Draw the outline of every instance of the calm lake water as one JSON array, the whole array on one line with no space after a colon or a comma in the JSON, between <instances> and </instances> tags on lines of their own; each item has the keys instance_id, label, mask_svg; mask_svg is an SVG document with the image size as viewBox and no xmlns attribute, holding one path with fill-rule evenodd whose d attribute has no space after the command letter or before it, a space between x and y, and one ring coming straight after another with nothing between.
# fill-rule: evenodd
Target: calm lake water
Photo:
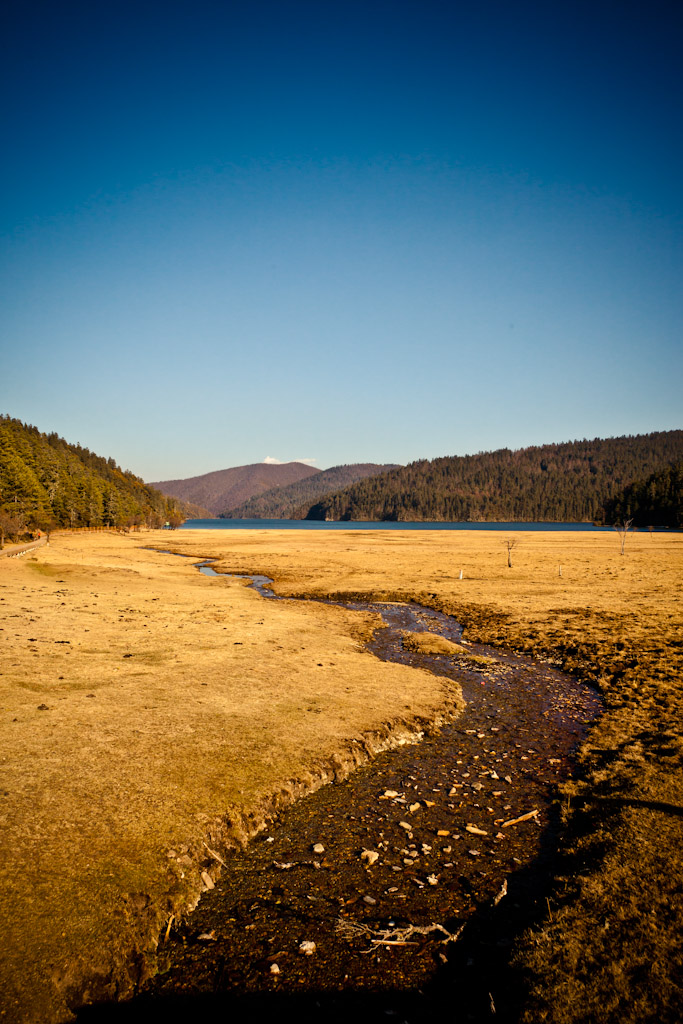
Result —
<instances>
[{"instance_id":1,"label":"calm lake water","mask_svg":"<svg viewBox=\"0 0 683 1024\"><path fill-rule=\"evenodd\" d=\"M515 531L609 531L612 527L597 527L590 523L518 522L387 522L340 521L328 522L323 521L258 519L193 519L185 522L179 529L207 529L230 530L249 529L272 530L292 529L315 530L402 530L483 530L508 532Z\"/></svg>"}]
</instances>

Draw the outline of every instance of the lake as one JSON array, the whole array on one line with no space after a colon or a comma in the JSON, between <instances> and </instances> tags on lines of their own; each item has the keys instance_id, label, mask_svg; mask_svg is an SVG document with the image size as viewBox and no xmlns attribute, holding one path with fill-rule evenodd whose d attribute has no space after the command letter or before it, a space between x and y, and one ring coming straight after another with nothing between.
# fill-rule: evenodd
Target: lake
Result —
<instances>
[{"instance_id":1,"label":"lake","mask_svg":"<svg viewBox=\"0 0 683 1024\"><path fill-rule=\"evenodd\" d=\"M236 530L244 529L271 530L280 529L328 530L484 530L508 532L517 531L609 531L613 527L597 527L590 523L520 522L435 522L351 521L283 520L269 519L192 519L185 522L179 529L203 529Z\"/></svg>"}]
</instances>

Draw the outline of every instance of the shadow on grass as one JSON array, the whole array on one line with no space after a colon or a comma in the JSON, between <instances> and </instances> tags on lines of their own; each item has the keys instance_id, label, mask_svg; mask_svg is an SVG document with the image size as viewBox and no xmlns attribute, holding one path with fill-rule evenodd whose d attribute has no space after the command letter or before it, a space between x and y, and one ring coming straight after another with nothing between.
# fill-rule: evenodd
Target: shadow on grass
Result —
<instances>
[{"instance_id":1,"label":"shadow on grass","mask_svg":"<svg viewBox=\"0 0 683 1024\"><path fill-rule=\"evenodd\" d=\"M683 817L683 808L679 805L658 801L624 797L592 797L592 799L601 804L616 808L630 807L641 808L659 812L679 817Z\"/></svg>"}]
</instances>

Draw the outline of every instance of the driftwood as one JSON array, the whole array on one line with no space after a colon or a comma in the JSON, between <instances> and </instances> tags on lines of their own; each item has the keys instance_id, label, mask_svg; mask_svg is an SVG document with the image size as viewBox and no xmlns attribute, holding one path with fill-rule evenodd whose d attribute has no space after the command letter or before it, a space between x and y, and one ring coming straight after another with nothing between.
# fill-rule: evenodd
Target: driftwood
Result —
<instances>
[{"instance_id":1,"label":"driftwood","mask_svg":"<svg viewBox=\"0 0 683 1024\"><path fill-rule=\"evenodd\" d=\"M512 826L525 821L529 820L538 816L539 812L537 809L531 811L514 819L509 820L503 823L501 827L507 827Z\"/></svg>"},{"instance_id":2,"label":"driftwood","mask_svg":"<svg viewBox=\"0 0 683 1024\"><path fill-rule=\"evenodd\" d=\"M418 943L410 941L415 935L425 936L435 932L441 933L444 937L440 941L444 944L457 941L464 929L464 924L453 934L438 923L433 923L423 926L410 925L402 928L382 929L373 929L366 925L356 921L338 919L335 930L340 937L349 940L362 937L367 937L371 940L372 946L363 952L368 953L373 951L379 946L395 946L418 945Z\"/></svg>"}]
</instances>

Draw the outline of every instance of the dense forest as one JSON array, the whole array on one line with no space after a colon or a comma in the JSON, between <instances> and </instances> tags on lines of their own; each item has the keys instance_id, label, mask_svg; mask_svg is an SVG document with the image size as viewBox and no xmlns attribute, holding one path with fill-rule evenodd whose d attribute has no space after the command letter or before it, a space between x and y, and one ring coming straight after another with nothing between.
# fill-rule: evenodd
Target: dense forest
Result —
<instances>
[{"instance_id":1,"label":"dense forest","mask_svg":"<svg viewBox=\"0 0 683 1024\"><path fill-rule=\"evenodd\" d=\"M103 458L78 445L69 444L55 433L46 434L16 419L0 415L0 544L4 536L18 536L28 530L61 527L103 526L126 527L145 524L156 528L168 522L176 526L188 516L198 511L175 499L169 499L149 486L129 471L124 471L110 458Z\"/></svg>"},{"instance_id":2,"label":"dense forest","mask_svg":"<svg viewBox=\"0 0 683 1024\"><path fill-rule=\"evenodd\" d=\"M326 495L348 486L358 480L377 475L397 467L392 465L366 464L353 464L334 467L286 486L275 487L262 494L255 496L238 506L222 512L220 518L304 519L312 503L316 502Z\"/></svg>"},{"instance_id":3,"label":"dense forest","mask_svg":"<svg viewBox=\"0 0 683 1024\"><path fill-rule=\"evenodd\" d=\"M422 521L508 521L607 522L620 515L609 504L632 484L668 468L683 459L683 431L677 430L641 435L531 447L514 451L507 449L474 455L423 460L354 484L315 503L305 514L308 519Z\"/></svg>"},{"instance_id":4,"label":"dense forest","mask_svg":"<svg viewBox=\"0 0 683 1024\"><path fill-rule=\"evenodd\" d=\"M605 504L605 520L611 524L631 519L635 527L659 526L679 529L683 528L683 462L680 461L652 474L647 480L634 482L621 493Z\"/></svg>"}]
</instances>

